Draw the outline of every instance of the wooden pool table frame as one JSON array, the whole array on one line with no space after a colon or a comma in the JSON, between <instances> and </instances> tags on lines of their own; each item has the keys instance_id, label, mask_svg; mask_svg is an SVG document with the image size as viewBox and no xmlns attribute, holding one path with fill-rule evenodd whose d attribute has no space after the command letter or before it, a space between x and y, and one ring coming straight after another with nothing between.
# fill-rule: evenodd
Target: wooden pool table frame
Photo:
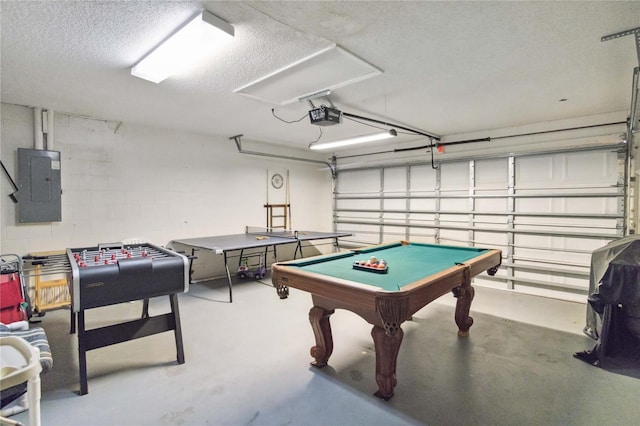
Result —
<instances>
[{"instance_id":1,"label":"wooden pool table frame","mask_svg":"<svg viewBox=\"0 0 640 426\"><path fill-rule=\"evenodd\" d=\"M306 271L300 268L287 265L296 261L272 264L272 281L280 298L284 299L288 297L290 287L309 292L312 296L313 306L308 314L317 344L310 349L311 355L316 360L311 364L320 368L326 365L333 350L333 341L329 317L338 309L345 309L355 313L373 325L372 334L376 356L376 382L379 388L375 395L386 400L390 399L397 383L396 374L397 357L404 333L401 327L402 322L410 319L413 314L434 300L451 291L457 299L455 314L455 321L459 329L458 336L467 336L473 320L469 315L470 308L474 295L474 290L471 284L472 278L486 270L491 275L495 274L501 263L501 250L489 250L469 260L426 277L405 286L399 291L385 291L377 287ZM368 250L389 245L389 243L365 248ZM333 255L319 257L333 258ZM403 245L411 244L402 240Z\"/></svg>"}]
</instances>

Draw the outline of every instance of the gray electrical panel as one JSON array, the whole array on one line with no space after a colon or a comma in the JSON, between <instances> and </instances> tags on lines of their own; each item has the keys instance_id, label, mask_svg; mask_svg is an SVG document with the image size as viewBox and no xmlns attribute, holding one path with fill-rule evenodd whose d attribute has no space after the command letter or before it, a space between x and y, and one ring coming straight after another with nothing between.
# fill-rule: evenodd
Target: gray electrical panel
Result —
<instances>
[{"instance_id":1,"label":"gray electrical panel","mask_svg":"<svg viewBox=\"0 0 640 426\"><path fill-rule=\"evenodd\" d=\"M18 222L23 223L61 221L61 170L60 153L56 151L26 149L18 148L18 207L17 211L18 217Z\"/></svg>"}]
</instances>

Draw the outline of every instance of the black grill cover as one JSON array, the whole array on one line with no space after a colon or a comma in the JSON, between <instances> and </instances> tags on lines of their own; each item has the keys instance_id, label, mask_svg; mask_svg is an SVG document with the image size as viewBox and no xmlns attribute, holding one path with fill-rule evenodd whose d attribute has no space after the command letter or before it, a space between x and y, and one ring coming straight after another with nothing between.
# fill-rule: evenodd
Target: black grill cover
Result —
<instances>
[{"instance_id":1,"label":"black grill cover","mask_svg":"<svg viewBox=\"0 0 640 426\"><path fill-rule=\"evenodd\" d=\"M604 247L593 252L591 266L590 294L588 298L586 334L598 341L593 350L576 353L576 357L591 364L606 367L604 364L615 359L635 361L640 361L640 335L639 331L640 313L640 236L634 235L614 241Z\"/></svg>"}]
</instances>

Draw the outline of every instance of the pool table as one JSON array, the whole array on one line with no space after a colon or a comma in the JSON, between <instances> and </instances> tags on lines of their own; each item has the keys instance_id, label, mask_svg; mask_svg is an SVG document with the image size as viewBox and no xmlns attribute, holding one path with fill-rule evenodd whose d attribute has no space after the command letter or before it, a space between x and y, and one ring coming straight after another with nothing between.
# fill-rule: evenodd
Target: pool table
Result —
<instances>
[{"instance_id":1,"label":"pool table","mask_svg":"<svg viewBox=\"0 0 640 426\"><path fill-rule=\"evenodd\" d=\"M474 320L468 315L474 292L471 282L472 278L486 270L491 275L495 274L501 263L501 250L416 243L401 241L344 252L285 262L279 262L272 265L272 281L281 300L288 297L290 287L311 293L313 306L308 314L317 344L311 348L312 366L321 367L326 366L333 349L332 333L329 318L338 309L344 309L354 312L373 325L372 333L376 356L376 381L378 389L375 395L386 400L391 399L396 383L396 362L403 335L401 324L430 302L451 291L457 299L455 318L459 336L466 336ZM376 271L357 267L372 256L387 262L387 269Z\"/></svg>"}]
</instances>

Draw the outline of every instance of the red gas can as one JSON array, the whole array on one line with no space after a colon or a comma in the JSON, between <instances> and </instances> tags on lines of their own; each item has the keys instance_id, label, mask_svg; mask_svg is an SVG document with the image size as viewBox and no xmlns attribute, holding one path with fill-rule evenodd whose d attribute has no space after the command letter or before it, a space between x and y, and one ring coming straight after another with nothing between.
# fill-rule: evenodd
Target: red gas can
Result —
<instances>
[{"instance_id":1,"label":"red gas can","mask_svg":"<svg viewBox=\"0 0 640 426\"><path fill-rule=\"evenodd\" d=\"M12 271L5 262L0 275L0 322L7 324L28 319L27 314L27 304L24 296L22 284L18 266Z\"/></svg>"}]
</instances>

